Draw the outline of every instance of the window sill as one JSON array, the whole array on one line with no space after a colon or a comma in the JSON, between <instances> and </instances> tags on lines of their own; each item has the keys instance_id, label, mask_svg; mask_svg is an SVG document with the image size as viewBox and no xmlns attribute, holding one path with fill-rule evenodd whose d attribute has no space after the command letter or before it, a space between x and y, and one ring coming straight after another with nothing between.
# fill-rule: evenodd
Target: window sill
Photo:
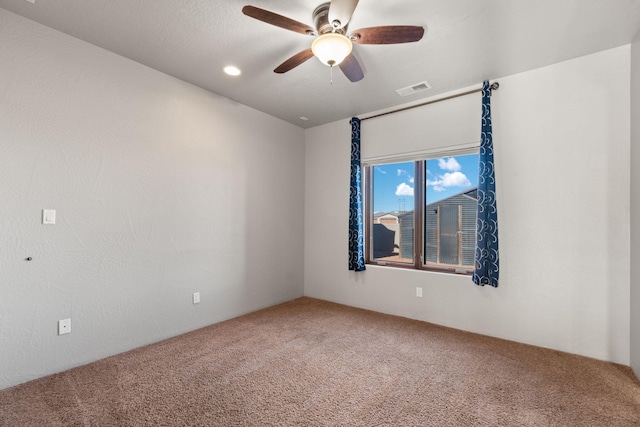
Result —
<instances>
[{"instance_id":1,"label":"window sill","mask_svg":"<svg viewBox=\"0 0 640 427\"><path fill-rule=\"evenodd\" d=\"M446 274L453 275L468 276L472 276L473 272L473 269L449 268L437 268L426 266L416 268L414 264L406 264L383 261L368 261L366 266L371 266L387 268L395 268L405 270L425 271Z\"/></svg>"}]
</instances>

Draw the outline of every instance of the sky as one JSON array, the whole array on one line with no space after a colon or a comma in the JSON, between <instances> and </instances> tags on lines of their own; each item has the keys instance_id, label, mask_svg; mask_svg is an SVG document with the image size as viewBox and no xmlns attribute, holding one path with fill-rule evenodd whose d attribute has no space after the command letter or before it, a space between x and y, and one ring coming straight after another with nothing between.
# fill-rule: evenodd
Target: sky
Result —
<instances>
[{"instance_id":1,"label":"sky","mask_svg":"<svg viewBox=\"0 0 640 427\"><path fill-rule=\"evenodd\" d=\"M449 157L427 160L427 169L426 176L427 184L426 205L451 196L473 187L477 186L478 176L478 154ZM413 210L415 184L414 180L415 174L413 162L406 162L375 166L373 172L374 189L373 202L373 212L383 212L408 211Z\"/></svg>"}]
</instances>

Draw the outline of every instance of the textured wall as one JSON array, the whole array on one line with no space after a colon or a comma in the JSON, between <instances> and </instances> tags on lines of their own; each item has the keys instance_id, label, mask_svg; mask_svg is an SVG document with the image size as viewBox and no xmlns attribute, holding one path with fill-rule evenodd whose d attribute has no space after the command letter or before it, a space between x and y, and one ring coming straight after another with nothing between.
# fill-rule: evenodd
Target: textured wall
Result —
<instances>
[{"instance_id":1,"label":"textured wall","mask_svg":"<svg viewBox=\"0 0 640 427\"><path fill-rule=\"evenodd\" d=\"M631 347L631 366L636 374L640 379L640 32L631 46L631 310L631 329L630 333Z\"/></svg>"},{"instance_id":2,"label":"textured wall","mask_svg":"<svg viewBox=\"0 0 640 427\"><path fill-rule=\"evenodd\" d=\"M0 9L0 270L0 388L75 366L302 295L304 156L304 133L301 129L22 18ZM41 225L41 209L57 209L57 225ZM57 319L72 318L72 334L57 337ZM193 292L200 291L202 303L193 306L191 299Z\"/></svg>"},{"instance_id":3,"label":"textured wall","mask_svg":"<svg viewBox=\"0 0 640 427\"><path fill-rule=\"evenodd\" d=\"M500 221L501 281L498 289L476 287L468 277L437 273L369 266L364 274L347 271L347 242L345 231L330 225L348 222L348 192L350 127L346 120L306 130L305 295L423 320L471 331L626 364L629 360L629 57L629 45L497 80L502 84L492 100L499 217ZM399 125L395 140L402 140L406 135ZM414 297L417 285L423 288L423 298ZM456 127L456 122L442 122L442 127ZM363 126L362 145L367 144L367 135ZM425 148L435 142L424 139Z\"/></svg>"}]
</instances>

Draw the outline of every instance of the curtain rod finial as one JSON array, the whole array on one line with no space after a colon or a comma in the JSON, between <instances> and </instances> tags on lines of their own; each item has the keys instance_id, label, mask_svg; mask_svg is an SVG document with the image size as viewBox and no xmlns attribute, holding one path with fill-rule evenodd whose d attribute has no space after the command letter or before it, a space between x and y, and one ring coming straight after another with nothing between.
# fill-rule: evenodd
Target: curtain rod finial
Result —
<instances>
[{"instance_id":1,"label":"curtain rod finial","mask_svg":"<svg viewBox=\"0 0 640 427\"><path fill-rule=\"evenodd\" d=\"M498 82L495 82L491 84L490 89L491 90L498 90L500 85L499 84Z\"/></svg>"}]
</instances>

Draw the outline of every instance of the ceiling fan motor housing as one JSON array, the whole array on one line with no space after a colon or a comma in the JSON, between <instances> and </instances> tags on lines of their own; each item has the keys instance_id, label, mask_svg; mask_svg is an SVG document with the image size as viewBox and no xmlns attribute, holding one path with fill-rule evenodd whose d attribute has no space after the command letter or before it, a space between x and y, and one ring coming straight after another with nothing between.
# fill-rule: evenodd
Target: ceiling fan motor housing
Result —
<instances>
[{"instance_id":1,"label":"ceiling fan motor housing","mask_svg":"<svg viewBox=\"0 0 640 427\"><path fill-rule=\"evenodd\" d=\"M328 15L329 15L330 2L322 4L315 9L313 13L313 17L314 25L317 31L317 34L320 35L332 32L335 32L339 34L345 35L347 31L347 25L341 28L335 29L333 25L329 21Z\"/></svg>"}]
</instances>

